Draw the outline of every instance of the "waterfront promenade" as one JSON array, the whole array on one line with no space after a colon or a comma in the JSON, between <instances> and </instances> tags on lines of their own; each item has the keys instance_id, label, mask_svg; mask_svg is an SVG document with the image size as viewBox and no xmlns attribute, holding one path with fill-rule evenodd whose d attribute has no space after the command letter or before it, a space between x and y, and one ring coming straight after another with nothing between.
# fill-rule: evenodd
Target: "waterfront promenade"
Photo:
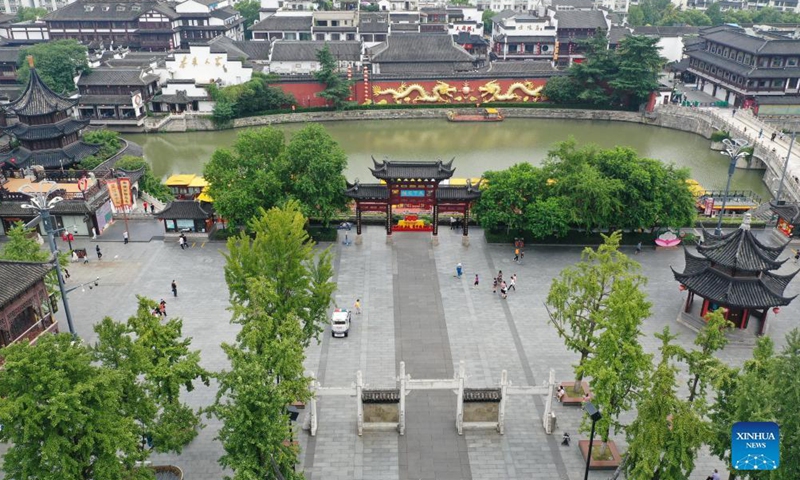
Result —
<instances>
[{"instance_id":1,"label":"waterfront promenade","mask_svg":"<svg viewBox=\"0 0 800 480\"><path fill-rule=\"evenodd\" d=\"M580 257L579 247L529 247L523 265L513 263L511 247L485 244L480 229L472 230L472 246L462 248L460 234L442 230L439 247L430 246L427 234L396 234L394 245L387 245L381 228L366 227L363 245L331 245L336 254L336 305L347 308L360 297L364 313L355 317L351 336L333 340L328 331L308 349L307 370L315 373L323 386L350 386L360 369L369 387L393 387L399 360L405 360L413 377L450 376L461 359L466 363L467 387L496 386L504 368L514 385L540 385L552 367L558 380L570 380L576 355L568 353L547 320L543 304L552 278ZM392 431L356 433L356 403L352 397L323 397L319 403L319 429L316 438L303 431L297 435L303 448L299 466L309 479L493 479L581 480L584 464L574 440L569 448L557 444L564 430L576 440L587 436L579 433L581 410L555 405L558 423L554 436L546 436L541 425L541 403L529 397L511 397L506 411L506 435L490 430L467 430L459 437L455 430L455 395L446 393L424 396L415 391L409 395L408 431L404 438ZM231 326L223 270L222 243L196 243L184 252L175 244L137 238L127 246L119 242L103 242L104 260L70 266L72 285L100 276L100 287L69 294L78 333L87 343L95 340L91 327L107 315L122 321L135 311L136 293L167 301L167 314L184 318L184 332L201 352L202 366L217 371L228 365L219 343L233 341L237 327ZM696 333L676 321L685 297L673 279L668 266L683 267L683 254L680 249L657 251L647 248L634 259L642 263L654 315L645 322L643 343L648 353L656 350L657 342L652 335L667 325L678 334L681 345L690 346ZM176 463L192 480L220 480L225 473L216 463L223 449L214 439L220 423L204 417L205 428L180 456L155 455L154 464ZM769 334L779 345L800 311L796 302L772 317ZM517 288L505 301L492 294L490 279L498 270L519 276ZM752 354L750 345L730 345L718 355L728 364L739 365ZM187 401L198 408L213 402L215 385L186 394ZM702 454L692 480L703 479L722 462ZM169 287L172 278L178 282L179 297L171 298ZM93 250L95 243L79 238L76 245ZM609 472L591 472L590 479L607 479ZM464 264L464 277L455 278L455 264ZM800 287L791 283L786 295L798 294ZM481 277L480 288L472 288L475 273ZM617 444L624 448L624 438L616 435Z\"/></svg>"}]
</instances>

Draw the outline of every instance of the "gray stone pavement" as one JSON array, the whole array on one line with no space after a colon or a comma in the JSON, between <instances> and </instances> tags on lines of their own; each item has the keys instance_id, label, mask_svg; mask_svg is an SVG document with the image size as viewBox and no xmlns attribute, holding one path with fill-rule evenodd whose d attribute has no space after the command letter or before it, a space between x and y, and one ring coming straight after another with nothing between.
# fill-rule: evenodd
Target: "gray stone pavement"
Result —
<instances>
[{"instance_id":1,"label":"gray stone pavement","mask_svg":"<svg viewBox=\"0 0 800 480\"><path fill-rule=\"evenodd\" d=\"M504 368L515 385L541 384L552 367L558 380L570 379L576 355L567 351L547 321L543 303L553 276L580 258L580 247L527 247L524 266L512 263L512 248L485 244L480 229L472 229L472 246L462 248L460 234L442 230L439 246L420 248L421 256L405 255L405 239L398 238L396 245L387 245L381 228L366 228L363 245L333 246L338 255L336 304L349 308L360 297L364 313L355 317L351 336L332 340L329 331L307 350L307 370L320 374L323 386L345 386L354 383L356 370L362 369L367 386L392 386L400 357L396 352L396 303L402 316L414 302L443 315L450 356L434 351L441 372L450 373L462 359L466 364L469 388L496 385ZM104 260L70 266L72 286L100 276L100 286L69 294L78 334L87 342L95 341L92 328L105 314L121 321L134 312L137 294L167 300L167 313L184 318L184 334L193 338L193 347L201 350L202 365L211 370L221 370L228 365L219 343L234 341L237 327L231 325L223 270L222 243L210 243L183 251L173 244L155 241L147 243L104 242ZM583 461L576 446L552 448L552 438L558 440L564 430L579 439L580 409L555 405L559 425L553 438L543 434L540 403L529 397L512 397L506 413L506 435L469 429L463 434L471 477L475 479L582 479ZM365 431L362 437L356 435L356 405L354 397L326 397L319 401L320 424L317 436L312 442L307 432L298 433L304 453L299 465L312 479L399 479L404 465L412 473L410 456L403 464L400 444L414 438L401 439L397 433ZM679 291L668 266L683 267L683 251L646 249L636 257L649 281L646 287L653 305L652 317L645 322L643 343L648 352L656 352L657 341L652 335L668 324L683 345L690 346L696 334L676 321L686 294ZM179 456L157 455L154 464L173 463L183 468L187 479L220 480L224 473L216 461L223 451L214 438L220 424L212 418L200 434ZM771 318L769 334L779 346L800 312L797 301ZM519 275L518 288L505 301L492 294L490 280L497 269ZM455 431L455 401L449 411L442 410L437 421L443 425L439 439L460 444ZM738 365L751 356L752 347L731 345L717 355L730 365ZM207 406L214 400L215 385L199 388L184 397L194 406ZM703 479L722 463L703 454L691 479ZM460 281L454 278L455 264L462 261L466 273ZM169 287L172 278L179 284L179 297L172 299ZM800 284L793 282L786 291L790 296L799 293ZM95 243L79 238L76 246L93 248ZM590 479L607 479L607 472L591 472ZM481 276L481 287L472 289L475 272ZM783 274L798 267L790 261L782 270ZM624 438L619 434L613 439L624 449ZM422 234L408 242L428 242ZM450 369L441 364L449 357ZM403 322L401 331L413 328Z\"/></svg>"}]
</instances>

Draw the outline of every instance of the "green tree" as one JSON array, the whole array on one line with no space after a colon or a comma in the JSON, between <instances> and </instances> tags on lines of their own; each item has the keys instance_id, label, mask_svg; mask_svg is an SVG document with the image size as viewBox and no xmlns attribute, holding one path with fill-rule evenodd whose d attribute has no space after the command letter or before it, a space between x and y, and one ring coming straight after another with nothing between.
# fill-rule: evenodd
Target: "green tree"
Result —
<instances>
[{"instance_id":1,"label":"green tree","mask_svg":"<svg viewBox=\"0 0 800 480\"><path fill-rule=\"evenodd\" d=\"M137 171L145 169L139 181L139 185L142 191L146 192L164 203L174 199L168 187L153 175L151 166L143 158L130 155L125 155L114 164L114 168L131 172Z\"/></svg>"},{"instance_id":2,"label":"green tree","mask_svg":"<svg viewBox=\"0 0 800 480\"><path fill-rule=\"evenodd\" d=\"M259 20L259 13L261 6L260 2L256 0L245 0L235 4L235 8L240 14L245 21L244 23L245 35L245 40L252 40L252 32L250 31L250 27Z\"/></svg>"},{"instance_id":3,"label":"green tree","mask_svg":"<svg viewBox=\"0 0 800 480\"><path fill-rule=\"evenodd\" d=\"M583 103L600 106L608 105L611 99L610 90L608 86L608 81L616 76L618 59L614 53L608 49L608 42L606 36L602 33L597 33L587 40L579 43L579 48L584 51L586 59L582 62L573 64L569 70L569 76L580 86L581 91L578 95L579 100Z\"/></svg>"},{"instance_id":4,"label":"green tree","mask_svg":"<svg viewBox=\"0 0 800 480\"><path fill-rule=\"evenodd\" d=\"M608 83L614 90L614 98L626 105L638 105L646 101L651 93L659 88L658 76L665 61L660 55L659 39L654 37L638 36L627 36L620 42L616 51L618 60L618 70L615 76Z\"/></svg>"},{"instance_id":5,"label":"green tree","mask_svg":"<svg viewBox=\"0 0 800 480\"><path fill-rule=\"evenodd\" d=\"M491 35L493 28L492 18L498 13L489 9L485 9L482 14L482 19L484 34L487 35Z\"/></svg>"},{"instance_id":6,"label":"green tree","mask_svg":"<svg viewBox=\"0 0 800 480\"><path fill-rule=\"evenodd\" d=\"M218 149L203 169L204 178L209 182L209 194L214 200L215 211L233 225L247 225L248 221L259 212L259 208L270 208L278 204L284 196L282 184L276 173L275 165L285 148L285 138L283 132L273 127L264 127L259 129L245 130L239 134L232 150Z\"/></svg>"},{"instance_id":7,"label":"green tree","mask_svg":"<svg viewBox=\"0 0 800 480\"><path fill-rule=\"evenodd\" d=\"M43 82L56 93L64 94L76 91L74 77L89 70L87 52L87 48L75 40L57 40L26 47L19 52L17 77L18 83L27 84L30 75L29 66L26 57L31 55L34 59L36 70Z\"/></svg>"},{"instance_id":8,"label":"green tree","mask_svg":"<svg viewBox=\"0 0 800 480\"><path fill-rule=\"evenodd\" d=\"M660 348L661 359L650 377L642 386L637 404L637 417L626 429L628 444L628 452L624 468L626 477L631 480L680 480L688 478L694 468L694 464L698 451L707 438L709 430L708 425L687 400L680 399L677 394L677 368L670 360L679 352L672 342L675 337L669 333L669 328L665 327L664 332L655 336L663 342Z\"/></svg>"},{"instance_id":9,"label":"green tree","mask_svg":"<svg viewBox=\"0 0 800 480\"><path fill-rule=\"evenodd\" d=\"M780 457L781 461L780 468L771 472L771 480L789 480L800 478L800 412L797 407L800 396L800 380L796 374L800 369L800 330L795 328L786 335L786 344L776 359L774 372L771 378L776 386L774 398L775 419L781 428Z\"/></svg>"},{"instance_id":10,"label":"green tree","mask_svg":"<svg viewBox=\"0 0 800 480\"><path fill-rule=\"evenodd\" d=\"M50 254L44 250L37 240L31 235L35 233L33 230L25 228L23 222L17 222L7 231L7 237L8 241L4 243L0 252L0 259L14 261L45 262L51 258Z\"/></svg>"},{"instance_id":11,"label":"green tree","mask_svg":"<svg viewBox=\"0 0 800 480\"><path fill-rule=\"evenodd\" d=\"M152 478L152 473L134 469L134 463L139 456L138 438L133 434L136 430L133 420L119 406L123 391L123 376L118 372L95 364L91 349L66 333L41 336L34 346L25 342L13 344L0 352L6 363L0 373L0 422L4 427L0 432L0 440L9 444L3 467L6 478L14 480L49 479Z\"/></svg>"},{"instance_id":12,"label":"green tree","mask_svg":"<svg viewBox=\"0 0 800 480\"><path fill-rule=\"evenodd\" d=\"M122 147L122 143L118 132L117 132L103 128L98 130L87 132L83 135L83 139L86 143L97 144L101 145L101 148L96 155L96 156L105 160L118 152Z\"/></svg>"},{"instance_id":13,"label":"green tree","mask_svg":"<svg viewBox=\"0 0 800 480\"><path fill-rule=\"evenodd\" d=\"M550 101L559 104L572 104L580 102L579 97L581 92L581 88L571 76L558 76L549 78L541 94Z\"/></svg>"},{"instance_id":14,"label":"green tree","mask_svg":"<svg viewBox=\"0 0 800 480\"><path fill-rule=\"evenodd\" d=\"M632 293L631 287L638 289L646 281L638 272L640 266L619 251L621 232L615 232L608 236L603 235L604 243L595 250L587 248L583 251L580 262L563 270L558 277L553 280L546 301L549 317L549 323L553 325L568 349L579 354L580 358L575 368L575 393L580 392L580 382L584 379L586 362L594 356L600 337L608 325L608 318L614 313L612 301L616 302L623 293ZM631 314L640 317L648 312L649 304L640 297L630 304ZM628 340L636 335L633 329L628 332ZM617 312L620 322L626 319L621 313ZM595 370L599 371L603 365L598 363ZM624 375L634 375L627 371ZM609 392L609 402L613 393ZM621 399L619 405L624 405Z\"/></svg>"},{"instance_id":15,"label":"green tree","mask_svg":"<svg viewBox=\"0 0 800 480\"><path fill-rule=\"evenodd\" d=\"M293 135L277 165L278 175L290 197L299 201L305 215L319 218L326 228L329 224L331 218L345 209L347 205L347 199L342 193L347 185L343 172L347 165L347 157L344 151L321 124L311 123Z\"/></svg>"},{"instance_id":16,"label":"green tree","mask_svg":"<svg viewBox=\"0 0 800 480\"><path fill-rule=\"evenodd\" d=\"M151 438L156 452L181 452L182 448L197 436L197 431L200 427L199 413L180 401L180 391L193 391L195 382L199 381L208 386L210 382L210 375L200 365L199 351L190 350L191 338L182 338L182 320L173 318L163 322L151 312L159 305L152 300L137 295L138 303L136 314L128 319L126 323L118 323L106 316L95 328L98 338L94 351L97 359L104 366L121 374L123 388L120 406L127 416L136 420L137 438ZM142 461L150 453L142 448Z\"/></svg>"},{"instance_id":17,"label":"green tree","mask_svg":"<svg viewBox=\"0 0 800 480\"><path fill-rule=\"evenodd\" d=\"M43 18L47 15L48 11L44 8L26 7L18 7L16 12L15 21L18 22L34 21Z\"/></svg>"},{"instance_id":18,"label":"green tree","mask_svg":"<svg viewBox=\"0 0 800 480\"><path fill-rule=\"evenodd\" d=\"M727 320L720 309L706 315L706 324L697 336L694 342L698 349L690 351L682 351L680 356L688 365L689 373L691 377L687 383L689 390L688 402L693 402L696 398L705 399L707 386L713 383L716 378L724 372L724 364L715 356L716 352L724 349L728 342L726 331L732 327L733 323Z\"/></svg>"},{"instance_id":19,"label":"green tree","mask_svg":"<svg viewBox=\"0 0 800 480\"><path fill-rule=\"evenodd\" d=\"M273 208L250 221L254 239L244 235L228 241L227 263L225 270L233 311L232 323L242 325L235 345L222 344L232 368L219 376L220 387L216 401L210 412L223 421L218 437L225 451L219 462L234 471L233 479L251 479L302 478L293 468L297 460L297 448L284 442L292 437L292 429L287 414L287 407L291 402L308 400L310 393L308 387L310 379L304 375L304 348L319 332L335 286L332 281L332 269L329 249L314 257L313 245L303 227L306 221L297 202L291 201L283 208Z\"/></svg>"},{"instance_id":20,"label":"green tree","mask_svg":"<svg viewBox=\"0 0 800 480\"><path fill-rule=\"evenodd\" d=\"M322 49L318 50L316 55L317 60L320 64L320 69L313 73L316 80L326 86L324 90L316 94L316 96L323 98L331 104L336 110L340 110L352 103L348 100L352 95L352 81L345 80L339 71L336 59L331 52L329 47L326 44Z\"/></svg>"},{"instance_id":21,"label":"green tree","mask_svg":"<svg viewBox=\"0 0 800 480\"><path fill-rule=\"evenodd\" d=\"M710 20L712 25L718 25L723 24L724 20L721 8L719 2L714 2L706 9L705 13Z\"/></svg>"},{"instance_id":22,"label":"green tree","mask_svg":"<svg viewBox=\"0 0 800 480\"><path fill-rule=\"evenodd\" d=\"M228 125L236 116L235 109L235 105L229 101L224 99L220 99L215 102L212 112L212 120L216 126L220 127Z\"/></svg>"},{"instance_id":23,"label":"green tree","mask_svg":"<svg viewBox=\"0 0 800 480\"><path fill-rule=\"evenodd\" d=\"M625 427L619 420L620 415L631 409L652 368L652 356L645 353L639 339L642 335L641 327L643 320L649 317L651 306L641 288L645 280L640 277L623 277L615 280L608 294L605 309L594 315L601 331L598 336L592 353L583 364L580 374L592 378L593 401L603 415L596 425L603 446L598 453L603 456L612 431L615 435ZM591 420L585 415L583 427L587 428Z\"/></svg>"},{"instance_id":24,"label":"green tree","mask_svg":"<svg viewBox=\"0 0 800 480\"><path fill-rule=\"evenodd\" d=\"M301 323L303 335L302 344L306 345L322 331L326 322L326 314L335 285L332 281L331 253L327 249L315 255L313 244L304 228L307 221L298 202L291 200L282 208L273 207L268 212L261 208L261 214L250 220L250 229L253 233L253 238L244 234L228 241L228 253L226 259L225 275L232 303L246 305L252 300L248 287L254 278L264 278L277 293L277 300L264 306L265 313L279 322L290 321L296 317Z\"/></svg>"},{"instance_id":25,"label":"green tree","mask_svg":"<svg viewBox=\"0 0 800 480\"><path fill-rule=\"evenodd\" d=\"M628 21L629 25L633 27L646 25L645 16L642 8L638 5L631 5L629 9L628 16Z\"/></svg>"}]
</instances>

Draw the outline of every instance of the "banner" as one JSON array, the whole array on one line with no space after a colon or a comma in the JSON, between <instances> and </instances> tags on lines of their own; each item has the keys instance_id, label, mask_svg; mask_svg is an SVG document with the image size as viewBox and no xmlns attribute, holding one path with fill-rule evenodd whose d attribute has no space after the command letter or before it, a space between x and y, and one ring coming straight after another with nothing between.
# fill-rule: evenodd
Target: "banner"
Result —
<instances>
[{"instance_id":1,"label":"banner","mask_svg":"<svg viewBox=\"0 0 800 480\"><path fill-rule=\"evenodd\" d=\"M111 181L107 183L107 186L111 201L115 208L121 208L123 204L122 205L122 200L119 185L116 181Z\"/></svg>"},{"instance_id":2,"label":"banner","mask_svg":"<svg viewBox=\"0 0 800 480\"><path fill-rule=\"evenodd\" d=\"M119 185L120 195L123 207L128 207L132 205L131 198L131 182L129 178L119 178L118 181Z\"/></svg>"}]
</instances>

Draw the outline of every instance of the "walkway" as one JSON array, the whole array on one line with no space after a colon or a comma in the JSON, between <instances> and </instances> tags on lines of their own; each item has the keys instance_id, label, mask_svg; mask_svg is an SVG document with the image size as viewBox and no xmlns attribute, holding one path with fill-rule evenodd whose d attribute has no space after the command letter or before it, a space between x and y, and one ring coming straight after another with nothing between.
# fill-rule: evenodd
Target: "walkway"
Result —
<instances>
[{"instance_id":1,"label":"walkway","mask_svg":"<svg viewBox=\"0 0 800 480\"><path fill-rule=\"evenodd\" d=\"M406 372L413 378L453 378L453 361L430 238L425 235L407 233L395 235L394 262L395 349L398 366L400 361L406 361ZM466 442L463 436L458 435L455 428L456 396L450 391L420 391L411 393L407 398L406 433L399 441L399 453L400 479L459 479L468 480L472 479Z\"/></svg>"}]
</instances>

